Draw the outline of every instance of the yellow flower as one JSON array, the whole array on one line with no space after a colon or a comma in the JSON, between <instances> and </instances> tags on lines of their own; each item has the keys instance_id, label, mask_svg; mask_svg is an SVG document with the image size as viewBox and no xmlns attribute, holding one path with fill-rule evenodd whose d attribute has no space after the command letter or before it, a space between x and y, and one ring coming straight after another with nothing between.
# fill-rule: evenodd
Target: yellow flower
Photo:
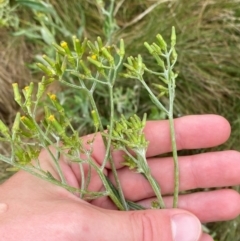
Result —
<instances>
[{"instance_id":1,"label":"yellow flower","mask_svg":"<svg viewBox=\"0 0 240 241\"><path fill-rule=\"evenodd\" d=\"M63 41L60 43L60 44L62 48L66 48L68 46L67 42Z\"/></svg>"},{"instance_id":2,"label":"yellow flower","mask_svg":"<svg viewBox=\"0 0 240 241\"><path fill-rule=\"evenodd\" d=\"M50 115L48 118L48 120L52 122L56 120L55 119L54 115Z\"/></svg>"},{"instance_id":3,"label":"yellow flower","mask_svg":"<svg viewBox=\"0 0 240 241\"><path fill-rule=\"evenodd\" d=\"M90 57L94 60L98 59L97 58L97 55L94 54Z\"/></svg>"},{"instance_id":4,"label":"yellow flower","mask_svg":"<svg viewBox=\"0 0 240 241\"><path fill-rule=\"evenodd\" d=\"M56 96L55 94L48 94L50 99L54 101L55 101L57 97Z\"/></svg>"},{"instance_id":5,"label":"yellow flower","mask_svg":"<svg viewBox=\"0 0 240 241\"><path fill-rule=\"evenodd\" d=\"M30 90L29 89L29 86L25 86L24 89L26 91Z\"/></svg>"}]
</instances>

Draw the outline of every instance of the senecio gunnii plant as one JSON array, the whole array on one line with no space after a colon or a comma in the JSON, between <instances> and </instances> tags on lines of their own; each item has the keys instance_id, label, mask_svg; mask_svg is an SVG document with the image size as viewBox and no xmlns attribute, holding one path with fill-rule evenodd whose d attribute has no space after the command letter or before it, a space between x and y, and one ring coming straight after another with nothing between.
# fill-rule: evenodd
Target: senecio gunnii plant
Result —
<instances>
[{"instance_id":1,"label":"senecio gunnii plant","mask_svg":"<svg viewBox=\"0 0 240 241\"><path fill-rule=\"evenodd\" d=\"M79 193L79 197L85 200L94 199L103 196L109 196L119 210L142 209L140 205L125 199L114 163L113 154L114 150L121 150L124 154L124 160L123 164L133 171L138 173L146 178L154 191L156 199L152 204L152 208L165 208L160 186L152 175L146 159L146 153L149 143L146 139L143 132L147 119L146 115L140 118L135 113L129 119L122 115L119 119L115 119L113 95L115 82L119 76L140 81L154 104L167 115L169 122L173 154L175 183L173 207L177 207L179 187L179 176L177 151L174 128L173 113L175 90L175 80L177 76L173 69L177 59L177 54L175 49L176 39L174 26L171 33L171 42L169 47L160 34L156 35L156 42L150 44L145 41L144 45L160 68L158 72L149 69L140 55L136 57L126 57L123 39L116 45L103 44L102 40L99 36L94 43L86 39L80 41L76 36L72 36L72 49L64 40L59 44L53 43L57 58L53 59L45 55L42 56L42 62L36 65L46 74L38 84L37 89L32 82L21 91L17 83L13 84L15 100L21 108L21 114L17 113L14 123L10 129L0 120L0 140L10 145L11 151L8 156L0 154L0 160L12 165L11 170L24 170L38 177L64 188L73 193ZM93 126L95 130L91 140L85 143L73 126L58 98L54 93L47 93L47 88L53 81L58 81L64 85L83 92L87 95L92 108L91 113ZM108 89L110 106L109 111L109 123L105 131L101 115L94 98L94 92L100 84ZM66 181L60 165L60 160L63 156L70 162L79 164L81 183L79 188L70 186ZM106 150L101 166L97 165L92 157L94 141L97 133L101 134ZM61 180L53 177L52 173L43 169L39 158L42 149L46 150L52 159ZM89 191L88 186L91 179L91 173L93 169L97 172L105 188L105 191L95 192ZM146 72L158 76L159 82L152 85L160 92L156 95L143 77ZM37 112L46 96L48 102L44 108L44 116L41 121L36 120ZM110 164L115 180L113 184L104 173L105 164ZM164 105L160 100L163 95L169 96L168 106ZM88 173L83 172L88 164Z\"/></svg>"}]
</instances>

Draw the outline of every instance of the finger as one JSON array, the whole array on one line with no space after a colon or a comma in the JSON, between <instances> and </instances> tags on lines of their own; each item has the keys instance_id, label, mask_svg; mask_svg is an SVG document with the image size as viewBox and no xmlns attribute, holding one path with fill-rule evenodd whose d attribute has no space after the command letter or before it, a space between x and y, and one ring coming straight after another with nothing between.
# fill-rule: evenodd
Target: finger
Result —
<instances>
[{"instance_id":1,"label":"finger","mask_svg":"<svg viewBox=\"0 0 240 241\"><path fill-rule=\"evenodd\" d=\"M175 127L177 147L179 149L188 149L203 148L215 146L221 144L227 140L230 134L230 126L226 119L220 116L214 115L194 115L192 116L187 116L175 119L174 123ZM151 121L147 122L144 132L149 143L147 154L148 157L157 155L171 151L171 140L169 128L169 123L166 119L162 121ZM93 152L92 156L100 165L103 161L105 156L105 147L100 135L101 134L97 135L93 144ZM123 153L119 151L115 151L113 154L114 160L117 167L121 167L122 157ZM87 143L87 141L92 139L92 135L87 135L89 136L84 137L85 143Z\"/></svg>"},{"instance_id":2,"label":"finger","mask_svg":"<svg viewBox=\"0 0 240 241\"><path fill-rule=\"evenodd\" d=\"M182 210L157 210L135 211L124 212L114 211L105 211L95 208L93 212L89 212L81 218L80 224L84 222L84 229L79 232L79 240L97 240L101 237L104 237L104 240L127 241L139 240L148 241L172 241L195 240L200 240L201 232L201 226L199 220L194 215ZM99 228L100 223L102 228ZM118 231L122 230L122 232Z\"/></svg>"},{"instance_id":3,"label":"finger","mask_svg":"<svg viewBox=\"0 0 240 241\"><path fill-rule=\"evenodd\" d=\"M230 126L226 119L220 116L216 115L193 115L191 116L187 116L175 119L174 123L177 147L178 150L187 149L194 149L211 147L216 146L225 142L229 138L230 132ZM170 135L169 124L167 120L160 122L149 122L145 130L146 138L151 142L148 149L147 156L153 156L172 151L171 144L171 139Z\"/></svg>"},{"instance_id":4,"label":"finger","mask_svg":"<svg viewBox=\"0 0 240 241\"><path fill-rule=\"evenodd\" d=\"M224 221L233 219L237 217L240 213L240 197L239 193L233 190L229 189L224 189L222 190L218 190L206 192L201 192L189 194L181 195L179 197L178 208L186 210L194 214L200 221L204 223L209 222ZM147 208L151 208L151 202L156 199L153 198L149 199L143 200L138 203ZM164 197L164 201L167 208L172 208L173 199L172 197Z\"/></svg>"},{"instance_id":5,"label":"finger","mask_svg":"<svg viewBox=\"0 0 240 241\"><path fill-rule=\"evenodd\" d=\"M205 153L191 156L179 157L179 175L180 191L191 190L191 189L202 188L218 187L239 185L240 181L240 153L235 151L224 151L220 152ZM142 175L126 168L123 168L118 171L118 175L122 185L124 194L126 198L134 201L144 199L150 197L155 196L149 183ZM174 170L172 158L154 158L148 161L151 171L151 172L160 185L162 194L172 194L174 187ZM114 179L111 173L110 178L113 183Z\"/></svg>"},{"instance_id":6,"label":"finger","mask_svg":"<svg viewBox=\"0 0 240 241\"><path fill-rule=\"evenodd\" d=\"M213 239L210 235L203 233L201 237L200 241L213 241Z\"/></svg>"}]
</instances>

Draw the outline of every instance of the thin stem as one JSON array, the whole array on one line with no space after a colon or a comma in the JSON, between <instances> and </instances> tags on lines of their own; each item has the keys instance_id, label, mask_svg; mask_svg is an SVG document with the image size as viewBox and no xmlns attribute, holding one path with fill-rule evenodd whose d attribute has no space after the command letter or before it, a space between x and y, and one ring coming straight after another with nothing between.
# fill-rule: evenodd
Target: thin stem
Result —
<instances>
[{"instance_id":1,"label":"thin stem","mask_svg":"<svg viewBox=\"0 0 240 241\"><path fill-rule=\"evenodd\" d=\"M112 85L109 85L109 89L110 107L110 117L109 132L109 136L107 141L106 152L105 156L101 169L102 171L105 166L108 159L111 167L118 191L122 204L123 205L125 210L128 210L128 207L122 190L121 186L116 169L115 165L110 152L113 126L114 118L114 110L113 93L113 89Z\"/></svg>"},{"instance_id":2,"label":"thin stem","mask_svg":"<svg viewBox=\"0 0 240 241\"><path fill-rule=\"evenodd\" d=\"M146 83L142 76L140 76L139 79L149 94L149 95L151 99L158 108L163 111L167 114L169 114L168 111L161 103L153 93Z\"/></svg>"},{"instance_id":3,"label":"thin stem","mask_svg":"<svg viewBox=\"0 0 240 241\"><path fill-rule=\"evenodd\" d=\"M170 128L171 141L173 157L174 165L174 189L173 204L173 208L176 208L178 204L179 183L179 168L177 150L176 139L175 134L175 130L173 116L173 110L175 94L175 78L176 77L172 76L172 67L170 61L170 53L173 51L170 51L166 58L167 60L167 71L168 71L167 75L169 82L168 80L169 100L169 112L168 116Z\"/></svg>"},{"instance_id":4,"label":"thin stem","mask_svg":"<svg viewBox=\"0 0 240 241\"><path fill-rule=\"evenodd\" d=\"M12 164L12 158L5 157L4 155L0 154L0 160L5 162L9 164Z\"/></svg>"},{"instance_id":5,"label":"thin stem","mask_svg":"<svg viewBox=\"0 0 240 241\"><path fill-rule=\"evenodd\" d=\"M173 204L173 208L176 208L178 203L179 184L179 166L178 161L177 148L175 134L174 122L172 116L169 116L170 131L171 135L171 139L172 149L174 164L174 193Z\"/></svg>"},{"instance_id":6,"label":"thin stem","mask_svg":"<svg viewBox=\"0 0 240 241\"><path fill-rule=\"evenodd\" d=\"M102 133L104 130L101 119L99 113L96 103L93 97L93 93L87 89L85 89L86 92L88 96L93 109L94 110L95 110L99 123L99 129Z\"/></svg>"},{"instance_id":7,"label":"thin stem","mask_svg":"<svg viewBox=\"0 0 240 241\"><path fill-rule=\"evenodd\" d=\"M34 118L33 120L34 124L36 127L40 135L40 140L44 140L42 142L42 146L46 149L49 154L54 162L56 168L61 180L63 184L66 184L66 181L61 168L58 161L53 154L50 149L49 146L45 145L44 141L47 139L49 143L49 140L51 144L51 142L44 133L38 125L36 121L35 120Z\"/></svg>"},{"instance_id":8,"label":"thin stem","mask_svg":"<svg viewBox=\"0 0 240 241\"><path fill-rule=\"evenodd\" d=\"M108 85L108 82L105 82L93 77L89 78L86 79L88 79L96 82L103 85Z\"/></svg>"},{"instance_id":9,"label":"thin stem","mask_svg":"<svg viewBox=\"0 0 240 241\"><path fill-rule=\"evenodd\" d=\"M107 38L107 44L111 44L115 26L114 19L114 15L113 17L114 12L114 8L115 0L111 0L109 10L106 14L106 9L105 12L103 11L106 15L107 19L104 21L108 22L107 24L108 28L106 32Z\"/></svg>"},{"instance_id":10,"label":"thin stem","mask_svg":"<svg viewBox=\"0 0 240 241\"><path fill-rule=\"evenodd\" d=\"M161 193L161 189L158 183L152 175L146 159L146 151L144 150L136 150L137 155L139 160L139 165L142 170L144 175L148 181L152 188L157 198L157 200L159 204L161 209L165 208L165 206Z\"/></svg>"},{"instance_id":11,"label":"thin stem","mask_svg":"<svg viewBox=\"0 0 240 241\"><path fill-rule=\"evenodd\" d=\"M80 161L78 165L79 165L81 180L81 190L86 190L85 187L86 186L85 181L85 175L83 167L83 163L81 162ZM81 151L77 150L77 155L80 156L80 152ZM83 196L80 192L80 198L83 198Z\"/></svg>"},{"instance_id":12,"label":"thin stem","mask_svg":"<svg viewBox=\"0 0 240 241\"><path fill-rule=\"evenodd\" d=\"M157 200L161 209L164 209L165 207L165 206L161 193L160 187L158 183L153 177L150 173L151 172L148 172L144 173L144 174L149 182L149 183L151 186L157 198Z\"/></svg>"},{"instance_id":13,"label":"thin stem","mask_svg":"<svg viewBox=\"0 0 240 241\"><path fill-rule=\"evenodd\" d=\"M52 152L48 146L44 145L43 147L45 148L50 155L52 159L53 160L58 173L62 183L65 184L67 183L61 168L58 161L55 157Z\"/></svg>"},{"instance_id":14,"label":"thin stem","mask_svg":"<svg viewBox=\"0 0 240 241\"><path fill-rule=\"evenodd\" d=\"M118 197L116 195L113 190L110 186L107 180L107 178L104 174L103 172L95 162L94 160L93 162L91 158L89 158L89 162L91 166L92 165L94 169L95 169L99 176L105 188L108 193L108 194L111 199L119 209L120 210L125 210L127 209L123 206L122 202L120 202Z\"/></svg>"},{"instance_id":15,"label":"thin stem","mask_svg":"<svg viewBox=\"0 0 240 241\"><path fill-rule=\"evenodd\" d=\"M110 160L111 167L115 178L116 184L117 185L122 204L120 206L120 203L118 199L115 195L111 194L110 195L111 198L116 205L120 210L128 210L128 206L127 205L123 194L122 191L115 167L110 151L111 145L111 138L108 139L108 141L102 136L104 142L106 147L106 152L105 157L101 166L101 168L95 168L104 183L106 190L109 190L109 186L103 175L102 177L103 170L105 167L108 160ZM93 97L92 89L93 91L95 86L89 90L87 88L83 88L86 92L88 96L93 109L95 110L97 117L99 121L99 129L103 134L104 130L97 107L95 101ZM110 101L111 105L110 112L110 129L111 131L113 127L114 115L113 94L112 85L108 82L106 82L109 88ZM116 78L116 74L114 74L115 79ZM119 67L120 65L121 64L116 65ZM109 136L112 136L111 132ZM117 71L115 67L115 72Z\"/></svg>"},{"instance_id":16,"label":"thin stem","mask_svg":"<svg viewBox=\"0 0 240 241\"><path fill-rule=\"evenodd\" d=\"M174 91L171 93L170 91L170 99L169 114L168 116L170 128L171 141L173 157L174 165L174 194L173 203L173 207L176 208L178 203L179 184L179 168L177 150L176 139L175 135L175 131L173 115L173 107L174 95ZM171 89L171 86L170 87Z\"/></svg>"},{"instance_id":17,"label":"thin stem","mask_svg":"<svg viewBox=\"0 0 240 241\"><path fill-rule=\"evenodd\" d=\"M61 78L60 77L59 82L60 82L65 85L75 89L83 90L83 87L78 86L74 84L72 84L66 81Z\"/></svg>"}]
</instances>

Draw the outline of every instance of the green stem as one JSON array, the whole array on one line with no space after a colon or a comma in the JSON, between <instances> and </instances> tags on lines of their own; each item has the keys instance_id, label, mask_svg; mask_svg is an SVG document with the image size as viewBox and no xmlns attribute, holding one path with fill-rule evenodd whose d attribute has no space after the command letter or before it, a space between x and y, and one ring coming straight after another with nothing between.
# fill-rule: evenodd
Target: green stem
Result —
<instances>
[{"instance_id":1,"label":"green stem","mask_svg":"<svg viewBox=\"0 0 240 241\"><path fill-rule=\"evenodd\" d=\"M149 182L157 198L157 200L159 204L161 209L164 209L165 207L165 206L161 193L160 187L156 180L154 179L150 173L151 172L146 171L148 172L144 173L145 176Z\"/></svg>"},{"instance_id":2,"label":"green stem","mask_svg":"<svg viewBox=\"0 0 240 241\"><path fill-rule=\"evenodd\" d=\"M179 166L178 161L177 148L175 134L174 121L173 117L172 108L171 109L168 117L169 119L170 131L171 139L172 149L174 165L174 193L173 204L173 208L176 208L178 203L179 184Z\"/></svg>"},{"instance_id":3,"label":"green stem","mask_svg":"<svg viewBox=\"0 0 240 241\"><path fill-rule=\"evenodd\" d=\"M63 173L58 161L54 155L53 154L48 145L45 145L45 140L48 140L49 143L50 140L48 138L38 125L38 124L35 120L34 118L33 120L34 124L36 127L40 135L40 140L44 140L42 142L42 147L43 145L44 149L46 149L49 154L54 162L56 168L60 178L63 184L66 184L66 181Z\"/></svg>"},{"instance_id":4,"label":"green stem","mask_svg":"<svg viewBox=\"0 0 240 241\"><path fill-rule=\"evenodd\" d=\"M80 161L78 164L79 165L81 180L81 190L86 190L85 187L86 186L85 183L85 175L83 167L83 165ZM80 156L80 152L78 149L77 154L78 152L78 156ZM83 198L83 196L80 192L80 198Z\"/></svg>"},{"instance_id":5,"label":"green stem","mask_svg":"<svg viewBox=\"0 0 240 241\"><path fill-rule=\"evenodd\" d=\"M167 114L169 114L167 109L161 104L157 98L153 93L146 83L142 76L140 76L139 79L143 85L145 89L146 89L149 94L150 97L153 102L159 109L163 111Z\"/></svg>"},{"instance_id":6,"label":"green stem","mask_svg":"<svg viewBox=\"0 0 240 241\"><path fill-rule=\"evenodd\" d=\"M128 207L124 197L120 183L118 178L116 169L110 152L111 144L111 138L108 139L108 141L102 136L104 144L105 144L106 148L106 154L100 169L95 167L96 170L101 179L104 183L106 190L109 190L110 187L105 179L104 175L102 175L104 169L108 160L109 160L114 176L121 200L121 202L119 202L118 198L112 193L109 195L112 200L120 210L128 210ZM102 133L104 130L96 104L91 91L85 89L89 97L92 107L96 112L99 122L99 128ZM113 93L112 86L108 83L109 89L110 101L111 105L110 112L110 130L112 130L113 126L114 116L114 112ZM109 135L112 136L112 134L110 131Z\"/></svg>"},{"instance_id":7,"label":"green stem","mask_svg":"<svg viewBox=\"0 0 240 241\"><path fill-rule=\"evenodd\" d=\"M166 56L167 62L167 77L169 81L168 80L169 100L169 112L168 116L170 128L170 132L172 149L174 165L174 185L173 204L173 208L177 208L178 203L179 183L179 169L178 158L176 141L173 114L173 110L175 94L175 77L172 76L172 67L170 61L170 56L171 52Z\"/></svg>"},{"instance_id":8,"label":"green stem","mask_svg":"<svg viewBox=\"0 0 240 241\"><path fill-rule=\"evenodd\" d=\"M139 160L139 165L142 170L144 175L148 181L152 188L157 198L157 200L159 204L161 209L165 208L165 206L161 193L161 189L158 183L152 175L146 159L146 151L144 150L136 150L137 155Z\"/></svg>"},{"instance_id":9,"label":"green stem","mask_svg":"<svg viewBox=\"0 0 240 241\"><path fill-rule=\"evenodd\" d=\"M103 12L106 16L106 25L107 31L106 29L107 44L111 44L115 26L113 12L114 12L114 8L115 0L111 0L110 4L109 11L103 11Z\"/></svg>"},{"instance_id":10,"label":"green stem","mask_svg":"<svg viewBox=\"0 0 240 241\"><path fill-rule=\"evenodd\" d=\"M111 187L108 181L106 176L105 176L103 172L95 162L94 160L93 162L91 158L89 158L89 161L90 163L97 172L104 186L107 191L109 196L111 199L119 209L120 210L126 210L126 208L120 200L119 202L119 199L115 193L114 192L114 191ZM118 194L120 194L119 192Z\"/></svg>"},{"instance_id":11,"label":"green stem","mask_svg":"<svg viewBox=\"0 0 240 241\"><path fill-rule=\"evenodd\" d=\"M104 130L101 120L98 110L98 108L97 108L95 100L94 100L92 91L90 91L87 89L85 89L86 92L88 96L93 110L95 110L99 123L99 128L100 132L103 132Z\"/></svg>"},{"instance_id":12,"label":"green stem","mask_svg":"<svg viewBox=\"0 0 240 241\"><path fill-rule=\"evenodd\" d=\"M117 189L123 206L125 210L128 210L128 207L124 196L120 182L118 176L115 165L110 152L112 138L112 134L114 118L114 111L113 92L113 87L110 83L109 85L109 89L110 107L110 117L109 132L109 136L107 141L106 152L105 156L101 169L102 171L105 166L108 159L111 167L111 168L116 184Z\"/></svg>"},{"instance_id":13,"label":"green stem","mask_svg":"<svg viewBox=\"0 0 240 241\"><path fill-rule=\"evenodd\" d=\"M62 183L65 184L67 183L61 168L59 164L59 161L57 160L48 146L45 145L43 146L45 150L46 149L49 154L54 162L56 169L60 178Z\"/></svg>"},{"instance_id":14,"label":"green stem","mask_svg":"<svg viewBox=\"0 0 240 241\"><path fill-rule=\"evenodd\" d=\"M0 160L5 162L9 164L12 164L12 158L5 157L4 155L0 154Z\"/></svg>"},{"instance_id":15,"label":"green stem","mask_svg":"<svg viewBox=\"0 0 240 241\"><path fill-rule=\"evenodd\" d=\"M177 148L175 134L174 121L172 116L170 114L169 117L170 131L171 137L172 151L173 155L174 167L174 193L173 204L173 208L176 208L178 203L179 184L179 166L178 161Z\"/></svg>"}]
</instances>

